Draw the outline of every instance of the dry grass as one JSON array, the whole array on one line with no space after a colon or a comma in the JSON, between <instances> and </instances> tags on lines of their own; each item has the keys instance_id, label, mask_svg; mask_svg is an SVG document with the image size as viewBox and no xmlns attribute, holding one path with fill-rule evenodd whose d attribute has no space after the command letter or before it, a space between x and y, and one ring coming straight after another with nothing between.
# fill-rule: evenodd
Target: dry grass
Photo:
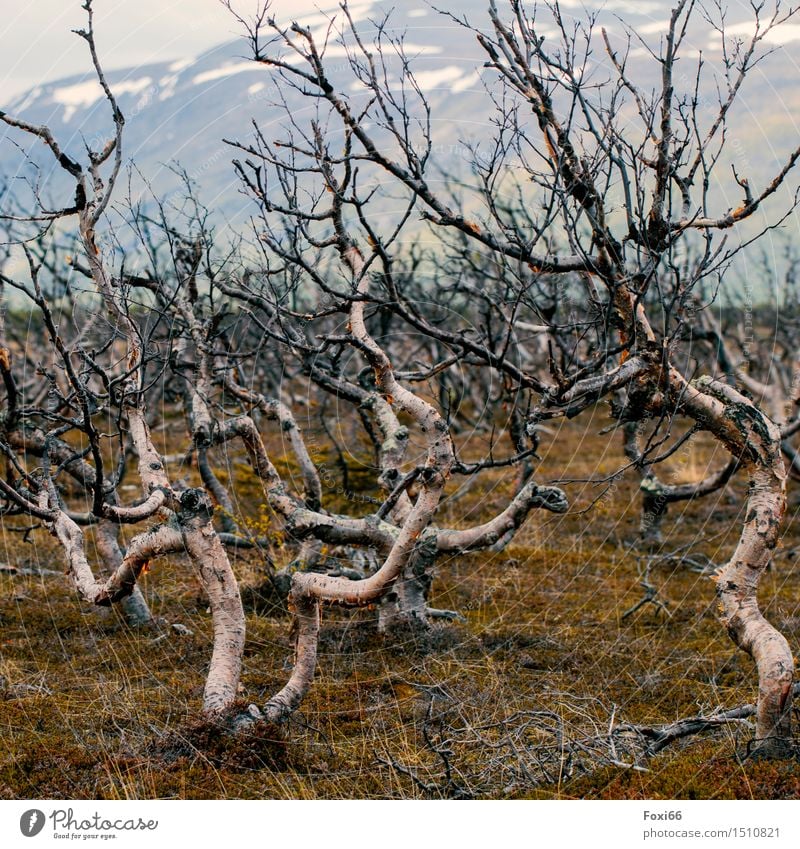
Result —
<instances>
[{"instance_id":1,"label":"dry grass","mask_svg":"<svg viewBox=\"0 0 800 849\"><path fill-rule=\"evenodd\" d=\"M647 772L608 764L586 743L621 723L662 723L708 709L754 701L755 683L752 661L734 648L715 617L712 583L679 559L654 563L649 576L670 615L649 603L624 620L621 615L643 596L639 578L647 558L635 545L639 517L635 478L631 472L611 484L566 483L573 509L566 516L534 515L506 552L456 557L440 563L432 604L462 611L467 622L437 626L428 638L381 638L374 631L374 611L326 611L318 679L300 714L284 729L266 729L246 743L228 741L197 719L205 670L210 653L210 614L188 563L156 563L143 588L157 616L192 629L192 635L140 633L79 603L63 578L56 575L5 574L0 577L0 796L74 798L360 798L429 796L639 798L800 798L798 764L740 763L735 756L748 734L735 728L687 741L645 761L633 748L617 752L620 763L639 757ZM674 508L665 523L664 552L679 550L722 563L736 541L742 502L740 481L718 497ZM610 475L623 464L619 435L597 435L608 421L602 407L554 435L537 475L540 481ZM250 612L241 698L262 703L286 678L290 654L288 618ZM794 547L800 545L794 492L783 544L760 592L764 609L795 646L800 638L800 577L794 567ZM441 511L441 525L478 521L503 505L511 488L510 474L498 474L471 484ZM6 527L4 561L33 570L62 568L58 548L40 531L28 545ZM698 440L671 460L664 476L674 481L694 478L726 458L707 441ZM258 488L231 458L242 506L255 525L263 524ZM232 554L234 569L244 585L259 582L264 566L255 554ZM351 486L362 486L369 476L354 473Z\"/></svg>"}]
</instances>

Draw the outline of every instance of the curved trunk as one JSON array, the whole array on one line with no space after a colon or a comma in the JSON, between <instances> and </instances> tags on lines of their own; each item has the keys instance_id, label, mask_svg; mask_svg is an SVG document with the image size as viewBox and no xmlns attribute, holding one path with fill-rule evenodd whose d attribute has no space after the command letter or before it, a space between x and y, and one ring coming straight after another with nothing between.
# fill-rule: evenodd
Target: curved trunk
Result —
<instances>
[{"instance_id":1,"label":"curved trunk","mask_svg":"<svg viewBox=\"0 0 800 849\"><path fill-rule=\"evenodd\" d=\"M296 573L293 578L289 601L295 615L294 625L296 633L295 664L289 681L264 707L264 717L274 722L281 720L298 707L311 685L316 665L320 604L326 602L357 606L365 606L378 600L395 583L417 547L418 540L429 523L440 500L444 487L444 474L432 465L426 469L421 490L407 520L382 566L374 575L359 581L311 573ZM429 462L435 458L444 465L452 454L447 441L447 429L432 437ZM429 407L431 418L437 415Z\"/></svg>"},{"instance_id":2,"label":"curved trunk","mask_svg":"<svg viewBox=\"0 0 800 849\"><path fill-rule=\"evenodd\" d=\"M95 543L98 553L112 573L118 569L124 558L124 553L119 543L119 526L105 519L99 522L95 532ZM132 590L131 594L121 599L118 603L127 626L144 628L153 626L155 621L137 581Z\"/></svg>"},{"instance_id":3,"label":"curved trunk","mask_svg":"<svg viewBox=\"0 0 800 849\"><path fill-rule=\"evenodd\" d=\"M423 632L429 629L427 600L433 580L433 574L438 552L434 534L419 544L395 582L382 598L378 613L378 631L382 634L388 634L404 629L414 632Z\"/></svg>"},{"instance_id":4,"label":"curved trunk","mask_svg":"<svg viewBox=\"0 0 800 849\"><path fill-rule=\"evenodd\" d=\"M113 602L118 602L132 593L139 575L152 559L182 550L181 535L174 529L166 525L158 525L134 537L128 547L124 557L113 573L103 580L96 580L86 556L83 531L63 510L56 509L54 518L50 524L53 535L57 537L63 548L67 559L67 573L80 594L86 601L101 607L109 607Z\"/></svg>"},{"instance_id":5,"label":"curved trunk","mask_svg":"<svg viewBox=\"0 0 800 849\"><path fill-rule=\"evenodd\" d=\"M793 657L787 641L763 616L758 605L757 592L759 579L768 566L778 535L778 528L785 510L784 478L778 478L771 469L753 468L750 479L750 491L747 503L747 516L738 545L730 561L714 576L721 605L723 620L734 642L752 656L757 666L759 678L759 694L757 709L756 742L766 753L784 754L788 749L791 733L791 702L793 675Z\"/></svg>"},{"instance_id":6,"label":"curved trunk","mask_svg":"<svg viewBox=\"0 0 800 849\"><path fill-rule=\"evenodd\" d=\"M641 516L639 532L642 540L646 545L656 547L661 544L663 540L661 528L663 520L667 513L668 507L666 499L662 497L660 493L654 493L650 486L654 478L653 474L650 470L639 465L641 458L641 451L639 443L639 435L640 421L627 421L623 427L623 446L626 457L633 464L641 479L640 487L642 500L641 505Z\"/></svg>"},{"instance_id":7,"label":"curved trunk","mask_svg":"<svg viewBox=\"0 0 800 849\"><path fill-rule=\"evenodd\" d=\"M209 497L202 489L185 490L181 497L181 510L178 515L183 542L191 560L198 569L200 578L209 600L213 619L213 651L204 691L204 712L212 714L221 712L230 706L237 697L245 639L245 618L238 586L226 553L212 525L213 509Z\"/></svg>"},{"instance_id":8,"label":"curved trunk","mask_svg":"<svg viewBox=\"0 0 800 849\"><path fill-rule=\"evenodd\" d=\"M791 707L794 662L788 642L765 618L759 608L757 594L759 580L770 562L786 507L785 491L786 477L782 458L780 429L750 401L728 385L707 378L690 386L674 368L669 375L669 389L681 410L702 424L727 446L748 473L749 485L744 525L736 548L731 558L714 576L722 620L735 644L753 657L758 671L759 687L755 744L760 755L781 756L791 749Z\"/></svg>"},{"instance_id":9,"label":"curved trunk","mask_svg":"<svg viewBox=\"0 0 800 849\"><path fill-rule=\"evenodd\" d=\"M289 600L295 611L296 641L296 661L289 683L265 705L266 719L279 720L296 708L311 685L316 664L320 604L326 601L361 607L379 600L400 577L419 547L421 537L431 521L440 502L454 459L454 452L447 424L430 404L404 387L397 381L389 358L368 332L364 318L364 301L354 300L351 305L349 331L374 371L376 384L382 396L390 403L410 415L426 438L427 452L425 465L419 476L420 489L380 569L372 575L359 581L310 573L295 573ZM363 261L357 249L351 245L343 253L343 259L358 280L357 290L363 295L368 289L368 277L362 275Z\"/></svg>"},{"instance_id":10,"label":"curved trunk","mask_svg":"<svg viewBox=\"0 0 800 849\"><path fill-rule=\"evenodd\" d=\"M724 487L739 467L739 462L736 456L732 457L724 467L693 483L675 484L668 484L659 479L650 467L643 468L639 465L643 455L639 443L639 422L631 421L624 424L624 450L627 458L634 464L640 476L640 490L642 498L642 513L640 525L640 537L645 544L655 547L663 542L661 526L670 504L704 497Z\"/></svg>"}]
</instances>

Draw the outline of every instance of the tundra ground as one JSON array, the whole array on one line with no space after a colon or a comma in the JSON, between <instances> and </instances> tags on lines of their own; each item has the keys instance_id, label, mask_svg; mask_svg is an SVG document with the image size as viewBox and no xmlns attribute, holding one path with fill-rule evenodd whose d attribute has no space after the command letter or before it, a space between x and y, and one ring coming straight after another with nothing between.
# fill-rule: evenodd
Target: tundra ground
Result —
<instances>
[{"instance_id":1,"label":"tundra ground","mask_svg":"<svg viewBox=\"0 0 800 849\"><path fill-rule=\"evenodd\" d=\"M800 798L800 766L795 762L756 762L742 757L751 732L743 722L677 742L651 757L635 734L619 734L621 725L655 725L756 700L754 663L732 644L716 616L713 586L704 567L726 561L740 529L743 482L737 479L718 496L670 508L661 550L646 552L637 542L640 506L635 472L597 484L624 466L620 432L599 433L610 421L603 406L557 429L543 441L537 481L562 481L573 505L566 516L535 513L505 552L462 556L440 562L431 605L460 612L465 621L443 622L427 634L377 635L374 611L325 610L320 665L310 696L289 725L233 741L199 718L204 673L211 649L210 614L189 563L153 563L142 587L156 615L166 623L160 632L136 631L78 600L66 580L59 548L42 529L24 537L4 524L0 556L8 568L0 576L0 789L2 798L380 798L433 797L532 798ZM262 553L230 553L248 608L248 634L241 695L244 702L262 703L285 681L292 656L288 616L251 589L264 581L267 569ZM791 482L783 540L760 590L762 609L795 647L800 640L799 491ZM479 484L456 479L437 521L445 525L473 522L502 508L513 488L513 470L482 475ZM221 476L232 475L241 511L255 531L272 533L271 558L288 559L243 456L215 457ZM658 469L670 482L696 479L728 458L700 436ZM351 489L372 478L365 446L349 456ZM317 461L336 473L336 459L323 432L311 438ZM326 507L365 512L333 485ZM482 436L474 436L465 451L479 453ZM291 464L284 458L279 470L290 476ZM652 600L625 614L648 594Z\"/></svg>"}]
</instances>

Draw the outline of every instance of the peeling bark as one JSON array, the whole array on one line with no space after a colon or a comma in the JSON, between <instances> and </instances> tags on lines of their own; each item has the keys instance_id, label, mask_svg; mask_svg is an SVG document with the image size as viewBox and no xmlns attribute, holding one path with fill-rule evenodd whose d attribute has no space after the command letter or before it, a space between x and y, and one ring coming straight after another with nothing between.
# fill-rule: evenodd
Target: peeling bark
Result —
<instances>
[{"instance_id":1,"label":"peeling bark","mask_svg":"<svg viewBox=\"0 0 800 849\"><path fill-rule=\"evenodd\" d=\"M683 412L700 422L728 447L748 474L749 482L744 525L736 549L728 562L714 576L722 621L733 641L755 660L759 681L755 742L761 754L768 756L785 756L791 749L791 715L794 662L787 640L761 613L757 597L759 581L770 562L786 507L786 476L782 458L780 429L750 401L730 386L708 378L690 386L674 368L669 374L670 393Z\"/></svg>"},{"instance_id":2,"label":"peeling bark","mask_svg":"<svg viewBox=\"0 0 800 849\"><path fill-rule=\"evenodd\" d=\"M541 508L556 513L564 513L568 508L568 502L564 493L559 487L541 486L530 480L520 491L503 511L491 520L478 526L464 530L440 530L437 535L438 550L445 552L463 552L490 547L505 539L522 525L533 509Z\"/></svg>"},{"instance_id":3,"label":"peeling bark","mask_svg":"<svg viewBox=\"0 0 800 849\"><path fill-rule=\"evenodd\" d=\"M81 596L90 603L100 606L108 606L131 594L141 570L153 559L166 554L177 552L184 548L179 531L165 525L157 526L135 537L131 542L117 569L105 580L96 580L86 557L84 536L79 526L62 511L57 509L56 517L52 523L52 531L63 547L67 558L68 573Z\"/></svg>"},{"instance_id":4,"label":"peeling bark","mask_svg":"<svg viewBox=\"0 0 800 849\"><path fill-rule=\"evenodd\" d=\"M392 403L410 415L425 436L428 446L425 468L420 475L420 491L382 565L375 574L358 581L308 573L295 573L289 602L295 610L295 624L297 631L295 666L289 683L265 705L265 716L271 720L282 719L299 704L311 685L316 664L316 650L319 626L319 604L324 601L361 606L377 601L399 577L411 558L423 533L431 521L438 505L454 459L453 449L447 425L433 407L397 382L390 362L386 354L369 334L364 319L364 303L354 300L350 309L350 333L374 370L377 386L384 397L392 399ZM365 293L368 286L368 277L360 275L364 263L356 247L351 246L343 252L343 258L358 281L358 288Z\"/></svg>"},{"instance_id":5,"label":"peeling bark","mask_svg":"<svg viewBox=\"0 0 800 849\"><path fill-rule=\"evenodd\" d=\"M207 494L200 489L187 490L181 494L181 510L177 513L183 545L196 567L209 600L213 619L214 646L204 691L204 711L211 714L221 712L230 706L237 697L245 638L245 618L238 587L226 553L212 525L213 508Z\"/></svg>"},{"instance_id":6,"label":"peeling bark","mask_svg":"<svg viewBox=\"0 0 800 849\"><path fill-rule=\"evenodd\" d=\"M119 543L119 526L107 520L101 520L95 530L95 544L98 552L105 563L111 570L116 571L120 566L124 558L124 553ZM151 627L155 621L137 582L133 588L131 594L121 599L119 603L125 622L132 627Z\"/></svg>"}]
</instances>

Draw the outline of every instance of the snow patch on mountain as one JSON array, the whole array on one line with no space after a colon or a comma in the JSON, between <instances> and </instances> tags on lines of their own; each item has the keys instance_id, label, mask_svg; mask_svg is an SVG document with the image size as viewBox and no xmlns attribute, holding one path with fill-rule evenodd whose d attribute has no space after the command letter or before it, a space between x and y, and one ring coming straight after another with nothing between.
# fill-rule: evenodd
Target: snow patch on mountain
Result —
<instances>
[{"instance_id":1,"label":"snow patch on mountain","mask_svg":"<svg viewBox=\"0 0 800 849\"><path fill-rule=\"evenodd\" d=\"M193 64L197 60L193 57L188 57L186 58L177 60L172 62L167 68L168 71L176 74Z\"/></svg>"},{"instance_id":2,"label":"snow patch on mountain","mask_svg":"<svg viewBox=\"0 0 800 849\"><path fill-rule=\"evenodd\" d=\"M669 20L659 20L653 22L641 25L637 27L637 32L643 35L660 34L658 33L664 34L668 32L669 26Z\"/></svg>"},{"instance_id":3,"label":"snow patch on mountain","mask_svg":"<svg viewBox=\"0 0 800 849\"><path fill-rule=\"evenodd\" d=\"M104 96L101 86L95 79L53 89L50 95L50 101L65 107L62 117L63 123L68 123L79 109L86 109ZM114 83L111 87L113 93L117 97L127 94L137 94L148 88L152 82L152 77L146 76L138 79L128 80Z\"/></svg>"},{"instance_id":4,"label":"snow patch on mountain","mask_svg":"<svg viewBox=\"0 0 800 849\"><path fill-rule=\"evenodd\" d=\"M461 79L454 82L451 86L451 91L454 93L460 93L478 87L481 81L481 75L479 71L474 71Z\"/></svg>"},{"instance_id":5,"label":"snow patch on mountain","mask_svg":"<svg viewBox=\"0 0 800 849\"><path fill-rule=\"evenodd\" d=\"M14 112L22 112L36 102L43 92L43 88L41 86L37 86L19 97L10 104L10 109Z\"/></svg>"},{"instance_id":6,"label":"snow patch on mountain","mask_svg":"<svg viewBox=\"0 0 800 849\"><path fill-rule=\"evenodd\" d=\"M87 108L103 96L102 89L96 79L54 89L51 93L51 101L65 107L62 118L64 123L68 123L79 108Z\"/></svg>"},{"instance_id":7,"label":"snow patch on mountain","mask_svg":"<svg viewBox=\"0 0 800 849\"><path fill-rule=\"evenodd\" d=\"M446 87L452 91L454 82L463 76L463 70L460 66L450 65L439 69L428 71L423 71L414 73L414 78L422 91L429 91L433 89ZM445 86L446 83L451 83L451 86Z\"/></svg>"},{"instance_id":8,"label":"snow patch on mountain","mask_svg":"<svg viewBox=\"0 0 800 849\"><path fill-rule=\"evenodd\" d=\"M606 0L602 4L602 10L606 12L612 12L625 15L637 16L646 15L655 12L663 13L666 5L662 0ZM560 7L578 9L582 13L587 10L587 3L583 0L561 0Z\"/></svg>"},{"instance_id":9,"label":"snow patch on mountain","mask_svg":"<svg viewBox=\"0 0 800 849\"><path fill-rule=\"evenodd\" d=\"M239 73L263 70L260 65L253 61L247 61L243 62L230 64L214 69L197 74L192 79L192 84L199 85Z\"/></svg>"},{"instance_id":10,"label":"snow patch on mountain","mask_svg":"<svg viewBox=\"0 0 800 849\"><path fill-rule=\"evenodd\" d=\"M772 29L764 35L763 39L765 43L776 46L782 46L793 42L800 41L800 24L782 23ZM735 38L749 41L756 32L755 21L746 21L737 24L727 25L725 29L726 39ZM709 35L708 50L722 51L722 35L713 29Z\"/></svg>"}]
</instances>

